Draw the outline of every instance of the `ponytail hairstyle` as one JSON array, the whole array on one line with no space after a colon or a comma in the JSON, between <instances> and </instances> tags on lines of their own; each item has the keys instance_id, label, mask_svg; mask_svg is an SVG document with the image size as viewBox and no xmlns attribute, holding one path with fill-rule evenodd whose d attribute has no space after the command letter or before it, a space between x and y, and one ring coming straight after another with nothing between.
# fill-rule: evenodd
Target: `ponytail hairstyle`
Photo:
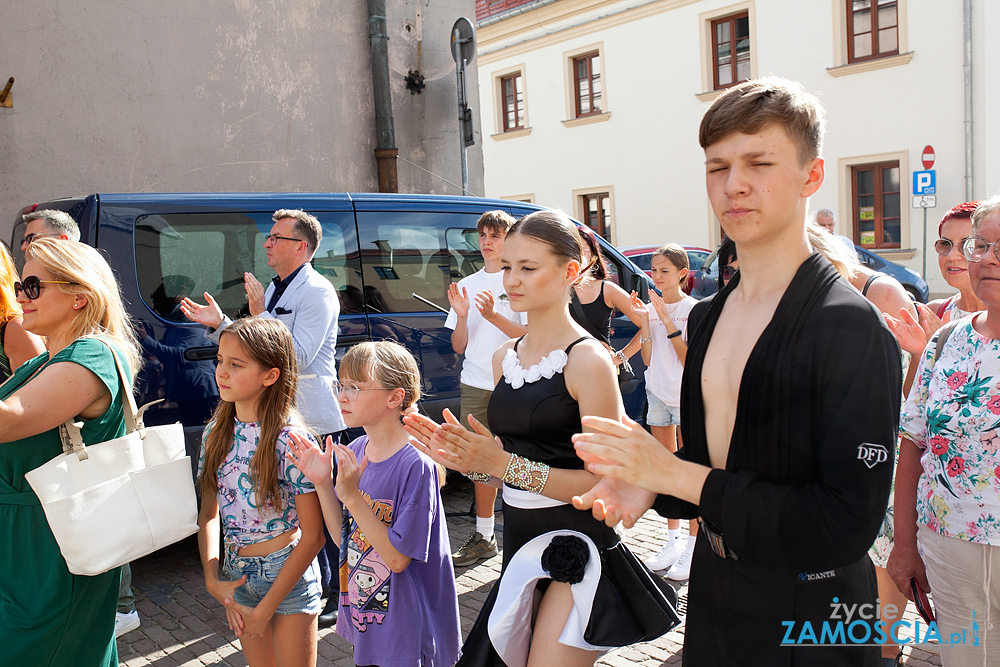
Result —
<instances>
[{"instance_id":1,"label":"ponytail hairstyle","mask_svg":"<svg viewBox=\"0 0 1000 667\"><path fill-rule=\"evenodd\" d=\"M607 274L605 263L596 234L591 228L585 225L579 225L577 229L585 248L590 252L592 258L596 260L592 265L588 275L597 280L606 280Z\"/></svg>"},{"instance_id":2,"label":"ponytail hairstyle","mask_svg":"<svg viewBox=\"0 0 1000 667\"><path fill-rule=\"evenodd\" d=\"M285 462L277 460L277 443L279 434L286 425L299 421L295 406L298 370L293 341L290 331L282 322L272 318L249 317L238 320L225 329L221 335L236 337L247 355L256 363L266 369L278 369L278 379L272 384L265 387L257 405L260 433L256 451L250 463L249 474L257 505L262 506L268 503L278 512L283 510L277 470ZM211 496L217 492L216 474L232 445L233 434L232 425L236 419L235 403L221 400L207 429L204 458L199 484L204 495Z\"/></svg>"},{"instance_id":3,"label":"ponytail hairstyle","mask_svg":"<svg viewBox=\"0 0 1000 667\"><path fill-rule=\"evenodd\" d=\"M517 235L522 235L545 244L556 257L564 262L575 261L581 265L579 276L574 284L581 284L587 282L595 263L599 261L599 255L594 255L589 264L583 267L583 241L577 230L577 225L562 211L536 211L519 219L506 235L508 239Z\"/></svg>"},{"instance_id":4,"label":"ponytail hairstyle","mask_svg":"<svg viewBox=\"0 0 1000 667\"><path fill-rule=\"evenodd\" d=\"M689 257L686 251L681 245L674 243L669 243L659 247L653 252L652 257L662 256L670 262L678 271L683 270L688 271L684 281L680 287L688 286L691 282L692 278L690 271L690 262Z\"/></svg>"}]
</instances>

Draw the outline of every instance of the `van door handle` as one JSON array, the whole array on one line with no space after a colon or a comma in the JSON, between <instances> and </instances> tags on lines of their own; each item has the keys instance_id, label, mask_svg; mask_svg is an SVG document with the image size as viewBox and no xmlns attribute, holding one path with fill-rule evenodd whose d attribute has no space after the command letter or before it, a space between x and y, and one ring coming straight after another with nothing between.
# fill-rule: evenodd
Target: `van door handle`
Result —
<instances>
[{"instance_id":1,"label":"van door handle","mask_svg":"<svg viewBox=\"0 0 1000 667\"><path fill-rule=\"evenodd\" d=\"M188 361L195 362L208 360L215 361L217 357L218 347L215 346L188 347L184 352L184 358Z\"/></svg>"}]
</instances>

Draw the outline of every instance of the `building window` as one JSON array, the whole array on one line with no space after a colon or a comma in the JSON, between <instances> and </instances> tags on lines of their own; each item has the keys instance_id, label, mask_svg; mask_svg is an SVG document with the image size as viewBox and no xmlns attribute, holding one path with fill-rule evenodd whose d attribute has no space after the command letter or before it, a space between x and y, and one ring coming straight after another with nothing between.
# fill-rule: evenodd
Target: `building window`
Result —
<instances>
[{"instance_id":1,"label":"building window","mask_svg":"<svg viewBox=\"0 0 1000 667\"><path fill-rule=\"evenodd\" d=\"M713 82L715 90L724 89L751 78L751 57L749 12L737 14L713 20L711 26L713 57Z\"/></svg>"},{"instance_id":2,"label":"building window","mask_svg":"<svg viewBox=\"0 0 1000 667\"><path fill-rule=\"evenodd\" d=\"M503 131L507 132L524 129L525 125L525 111L523 85L523 79L520 71L500 77L500 85L502 104Z\"/></svg>"},{"instance_id":3,"label":"building window","mask_svg":"<svg viewBox=\"0 0 1000 667\"><path fill-rule=\"evenodd\" d=\"M578 118L602 113L601 77L600 72L600 54L596 51L573 58L574 93L575 99L575 114Z\"/></svg>"},{"instance_id":4,"label":"building window","mask_svg":"<svg viewBox=\"0 0 1000 667\"><path fill-rule=\"evenodd\" d=\"M611 242L611 222L610 193L605 192L581 195L584 223L605 239Z\"/></svg>"},{"instance_id":5,"label":"building window","mask_svg":"<svg viewBox=\"0 0 1000 667\"><path fill-rule=\"evenodd\" d=\"M853 228L855 242L863 247L876 249L901 247L900 174L899 161L860 165L851 167Z\"/></svg>"},{"instance_id":6,"label":"building window","mask_svg":"<svg viewBox=\"0 0 1000 667\"><path fill-rule=\"evenodd\" d=\"M846 0L848 61L855 62L899 54L898 10L896 0Z\"/></svg>"}]
</instances>

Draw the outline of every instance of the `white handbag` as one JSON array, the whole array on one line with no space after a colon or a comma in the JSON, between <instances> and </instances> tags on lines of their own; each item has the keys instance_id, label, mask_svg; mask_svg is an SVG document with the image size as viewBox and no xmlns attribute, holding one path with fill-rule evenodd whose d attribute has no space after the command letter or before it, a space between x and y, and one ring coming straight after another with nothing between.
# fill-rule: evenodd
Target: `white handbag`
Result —
<instances>
[{"instance_id":1,"label":"white handbag","mask_svg":"<svg viewBox=\"0 0 1000 667\"><path fill-rule=\"evenodd\" d=\"M112 348L120 380L127 435L89 446L84 445L81 434L82 423L70 420L59 426L64 452L24 476L40 500L49 525L71 573L81 575L97 575L136 559L197 532L197 503L190 459L185 452L183 427L180 423L145 428L141 417L151 403L137 410L130 382Z\"/></svg>"}]
</instances>

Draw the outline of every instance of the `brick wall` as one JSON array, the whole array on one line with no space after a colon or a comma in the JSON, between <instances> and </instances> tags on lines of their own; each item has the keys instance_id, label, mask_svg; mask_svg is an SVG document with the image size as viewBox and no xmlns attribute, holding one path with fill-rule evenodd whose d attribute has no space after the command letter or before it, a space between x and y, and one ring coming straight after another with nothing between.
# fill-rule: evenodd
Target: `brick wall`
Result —
<instances>
[{"instance_id":1,"label":"brick wall","mask_svg":"<svg viewBox=\"0 0 1000 667\"><path fill-rule=\"evenodd\" d=\"M476 0L476 20L480 21L485 19L521 6L531 4L537 0Z\"/></svg>"}]
</instances>

